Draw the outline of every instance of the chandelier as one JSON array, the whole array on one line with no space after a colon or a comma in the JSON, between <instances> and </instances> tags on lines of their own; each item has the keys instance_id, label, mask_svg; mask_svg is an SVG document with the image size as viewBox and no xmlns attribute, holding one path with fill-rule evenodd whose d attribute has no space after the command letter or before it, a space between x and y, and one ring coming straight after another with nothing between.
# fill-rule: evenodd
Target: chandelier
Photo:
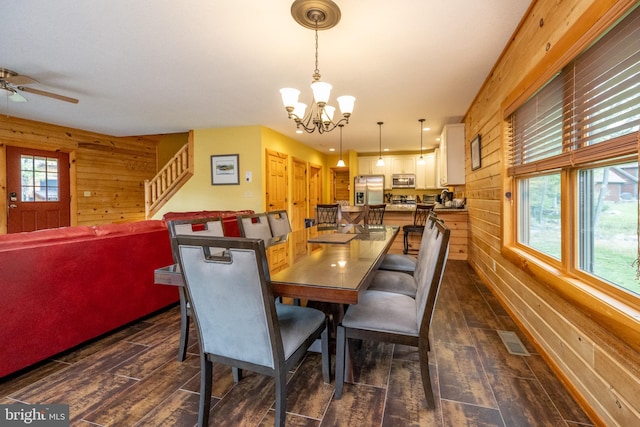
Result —
<instances>
[{"instance_id":1,"label":"chandelier","mask_svg":"<svg viewBox=\"0 0 640 427\"><path fill-rule=\"evenodd\" d=\"M332 131L341 124L348 124L355 102L355 97L347 95L336 98L342 114L341 119L334 121L335 107L328 105L332 85L321 80L318 64L318 29L330 29L340 21L340 9L332 0L297 0L292 4L291 11L294 20L304 27L314 29L315 33L315 68L312 78L311 88L313 93L313 100L310 107L307 111L307 105L298 101L300 91L293 88L284 88L280 90L282 100L289 117L296 122L297 133L302 133L303 129L308 133L312 133L317 130L319 134Z\"/></svg>"}]
</instances>

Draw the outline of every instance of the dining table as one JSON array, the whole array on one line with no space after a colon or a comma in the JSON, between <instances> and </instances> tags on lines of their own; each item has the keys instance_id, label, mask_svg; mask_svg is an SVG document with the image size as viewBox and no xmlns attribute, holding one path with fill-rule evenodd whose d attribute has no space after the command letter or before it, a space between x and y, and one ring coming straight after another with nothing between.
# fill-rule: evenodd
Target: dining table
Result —
<instances>
[{"instance_id":1,"label":"dining table","mask_svg":"<svg viewBox=\"0 0 640 427\"><path fill-rule=\"evenodd\" d=\"M330 227L314 226L289 232L285 235L274 237L265 242L267 253L268 258L273 296L341 304L357 304L359 295L366 290L398 232L399 227L391 225L340 224ZM184 281L178 265L174 264L154 270L154 280L156 284L184 287Z\"/></svg>"}]
</instances>

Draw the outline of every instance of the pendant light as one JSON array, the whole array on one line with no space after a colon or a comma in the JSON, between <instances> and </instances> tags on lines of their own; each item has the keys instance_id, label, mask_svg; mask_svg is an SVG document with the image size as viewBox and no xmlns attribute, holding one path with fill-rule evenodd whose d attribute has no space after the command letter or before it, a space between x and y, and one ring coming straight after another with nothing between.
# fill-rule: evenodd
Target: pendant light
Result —
<instances>
[{"instance_id":1,"label":"pendant light","mask_svg":"<svg viewBox=\"0 0 640 427\"><path fill-rule=\"evenodd\" d=\"M425 120L426 119L419 119L420 125L420 156L418 160L418 164L424 164L423 151L423 124Z\"/></svg>"},{"instance_id":2,"label":"pendant light","mask_svg":"<svg viewBox=\"0 0 640 427\"><path fill-rule=\"evenodd\" d=\"M377 122L377 123L379 126L379 158L376 163L376 166L384 166L384 160L382 159L381 152L381 128L383 124L383 122Z\"/></svg>"},{"instance_id":3,"label":"pendant light","mask_svg":"<svg viewBox=\"0 0 640 427\"><path fill-rule=\"evenodd\" d=\"M342 158L342 129L344 125L345 124L339 124L340 134L340 154L339 159L337 165L337 167L345 167L345 163Z\"/></svg>"}]
</instances>

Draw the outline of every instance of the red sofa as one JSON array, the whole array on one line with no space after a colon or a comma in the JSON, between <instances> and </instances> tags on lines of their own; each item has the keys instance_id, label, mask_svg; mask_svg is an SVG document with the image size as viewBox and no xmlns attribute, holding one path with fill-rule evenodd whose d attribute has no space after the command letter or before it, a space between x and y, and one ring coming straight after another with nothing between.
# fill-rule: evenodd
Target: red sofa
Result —
<instances>
[{"instance_id":1,"label":"red sofa","mask_svg":"<svg viewBox=\"0 0 640 427\"><path fill-rule=\"evenodd\" d=\"M172 255L165 220L150 220L132 223L103 225L92 227L78 226L14 234L0 235L0 362L0 378L36 363L154 312L180 300L177 289L171 286L155 285L153 277L153 270L173 263ZM236 215L253 211L202 211L208 213L173 213L167 217L224 216L225 234L239 236Z\"/></svg>"}]
</instances>

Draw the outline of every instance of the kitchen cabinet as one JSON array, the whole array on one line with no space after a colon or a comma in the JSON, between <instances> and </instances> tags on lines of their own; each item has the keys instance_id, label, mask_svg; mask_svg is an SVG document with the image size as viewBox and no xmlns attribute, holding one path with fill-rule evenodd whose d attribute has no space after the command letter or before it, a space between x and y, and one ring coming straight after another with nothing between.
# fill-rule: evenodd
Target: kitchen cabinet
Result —
<instances>
[{"instance_id":1,"label":"kitchen cabinet","mask_svg":"<svg viewBox=\"0 0 640 427\"><path fill-rule=\"evenodd\" d=\"M391 157L391 174L412 174L416 173L416 157L412 155L408 155L404 156Z\"/></svg>"},{"instance_id":2,"label":"kitchen cabinet","mask_svg":"<svg viewBox=\"0 0 640 427\"><path fill-rule=\"evenodd\" d=\"M390 157L382 156L384 162L384 166L377 166L377 162L380 156L366 156L362 157L358 157L358 175L384 175L385 178L384 183L384 189L391 189L392 162Z\"/></svg>"},{"instance_id":3,"label":"kitchen cabinet","mask_svg":"<svg viewBox=\"0 0 640 427\"><path fill-rule=\"evenodd\" d=\"M440 185L444 187L448 186L465 184L465 131L464 124L445 125L441 135L440 148Z\"/></svg>"},{"instance_id":4,"label":"kitchen cabinet","mask_svg":"<svg viewBox=\"0 0 640 427\"><path fill-rule=\"evenodd\" d=\"M436 161L436 152L423 154L423 163L419 164L419 156L416 157L416 189L431 189L439 187L439 182L438 165Z\"/></svg>"}]
</instances>

